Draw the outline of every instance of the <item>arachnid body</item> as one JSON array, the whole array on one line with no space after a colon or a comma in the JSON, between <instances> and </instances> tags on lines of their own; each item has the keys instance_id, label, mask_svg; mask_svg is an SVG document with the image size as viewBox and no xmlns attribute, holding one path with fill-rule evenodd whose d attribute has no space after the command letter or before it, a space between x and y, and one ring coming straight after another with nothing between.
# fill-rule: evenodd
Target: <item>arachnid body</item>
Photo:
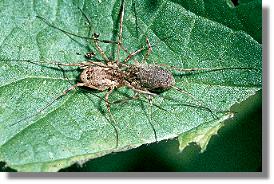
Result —
<instances>
[{"instance_id":1,"label":"arachnid body","mask_svg":"<svg viewBox=\"0 0 274 184\"><path fill-rule=\"evenodd\" d=\"M101 63L92 62L91 65L86 66L80 76L81 83L77 84L79 85L87 87L101 91L106 91L104 90L118 88L122 86L126 86L141 93L150 94L154 95L153 92L161 92L169 89L175 85L175 80L171 72L160 67L156 65L141 64L135 65L128 65L124 64L120 66L113 62L111 62L105 65Z\"/></svg>"},{"instance_id":2,"label":"arachnid body","mask_svg":"<svg viewBox=\"0 0 274 184\"><path fill-rule=\"evenodd\" d=\"M98 62L93 62L92 61L73 65L78 65L83 70L80 75L80 82L74 85L65 91L63 95L76 87L80 87L80 86L102 91L108 90L105 96L105 100L107 104L108 110L110 112L110 104L108 100L109 96L115 88L119 88L125 86L132 89L138 93L155 96L157 93L162 92L171 88L175 86L175 80L171 72L162 68L159 66L151 64L140 64L138 63L133 65L111 61L105 64ZM62 65L68 66L72 64L62 64L58 63L59 66Z\"/></svg>"}]
</instances>

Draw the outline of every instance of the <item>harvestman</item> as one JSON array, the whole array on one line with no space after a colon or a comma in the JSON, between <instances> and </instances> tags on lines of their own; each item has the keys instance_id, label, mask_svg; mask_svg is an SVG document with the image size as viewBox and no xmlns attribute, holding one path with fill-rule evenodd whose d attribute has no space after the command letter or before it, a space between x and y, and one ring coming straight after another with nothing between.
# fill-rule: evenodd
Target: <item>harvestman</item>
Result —
<instances>
[{"instance_id":1,"label":"harvestman","mask_svg":"<svg viewBox=\"0 0 274 184\"><path fill-rule=\"evenodd\" d=\"M84 87L100 91L107 91L104 98L107 108L107 110L111 117L112 121L115 121L110 109L109 95L116 89L125 86L135 91L136 95L132 98L137 99L139 94L147 95L151 104L151 97L156 96L162 92L172 88L182 93L183 93L196 100L198 100L189 93L175 86L176 82L171 72L162 67L166 67L180 71L186 72L203 71L215 71L229 69L253 69L251 68L199 68L183 69L165 65L146 64L146 61L152 51L152 48L148 38L146 38L147 50L141 63L134 59L134 64L127 64L135 56L146 49L144 46L133 52L129 53L127 49L124 48L122 40L124 11L125 7L125 2L122 0L120 12L119 26L118 41L102 40L99 39L99 34L95 33L91 38L77 35L73 33L63 30L51 24L41 17L36 16L44 22L68 35L70 35L86 39L93 40L96 49L100 56L104 59L105 63L99 62L92 59L96 53L90 52L85 55L90 61L85 62L70 64L54 62L36 62L28 60L20 60L35 64L48 64L55 65L59 67L64 66L76 66L83 70L80 75L80 81L70 87L57 97L45 107L39 110L35 115L42 112L60 98L65 95L70 91L78 87ZM109 58L99 44L100 42L113 44L117 44L117 59L114 61ZM121 49L129 55L123 60L121 60L120 55ZM118 129L112 124L115 130L116 136L116 148L118 145ZM79 8L89 24L91 23L88 18L80 8ZM213 114L209 108L201 106L200 103L199 107L203 108ZM154 133L156 141L157 139L156 131L151 123ZM18 121L20 122L29 118L30 116ZM11 125L19 123L17 122Z\"/></svg>"}]
</instances>

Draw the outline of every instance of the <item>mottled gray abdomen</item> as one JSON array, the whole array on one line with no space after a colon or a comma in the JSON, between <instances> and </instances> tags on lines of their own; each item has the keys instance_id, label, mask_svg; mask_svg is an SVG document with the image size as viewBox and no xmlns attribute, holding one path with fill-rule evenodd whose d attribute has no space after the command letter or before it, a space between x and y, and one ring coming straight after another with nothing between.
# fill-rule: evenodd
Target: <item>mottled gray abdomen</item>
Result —
<instances>
[{"instance_id":1,"label":"mottled gray abdomen","mask_svg":"<svg viewBox=\"0 0 274 184\"><path fill-rule=\"evenodd\" d=\"M160 92L171 88L171 87L175 85L175 80L171 72L168 71L156 65L149 65L145 64L147 65L141 65L138 67L139 71L138 70L137 78L139 79L140 85L141 85L146 88L150 91L156 92Z\"/></svg>"}]
</instances>

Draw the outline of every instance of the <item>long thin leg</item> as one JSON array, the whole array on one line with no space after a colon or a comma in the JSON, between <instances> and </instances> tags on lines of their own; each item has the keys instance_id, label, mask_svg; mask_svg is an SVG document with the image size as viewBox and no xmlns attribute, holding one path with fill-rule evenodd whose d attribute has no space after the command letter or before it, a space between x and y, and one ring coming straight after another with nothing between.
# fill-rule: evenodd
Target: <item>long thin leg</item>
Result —
<instances>
[{"instance_id":1,"label":"long thin leg","mask_svg":"<svg viewBox=\"0 0 274 184\"><path fill-rule=\"evenodd\" d=\"M125 5L125 1L123 0L122 0L121 9L120 21L119 30L118 42L117 55L117 60L116 62L120 61L120 48L122 44L122 37L123 25L124 9Z\"/></svg>"},{"instance_id":2,"label":"long thin leg","mask_svg":"<svg viewBox=\"0 0 274 184\"><path fill-rule=\"evenodd\" d=\"M157 135L154 125L152 123L152 113L153 101L152 103L153 97L149 95L148 95L147 99L148 99L149 108L148 113L149 119L149 123L152 128L154 135L156 142L157 140Z\"/></svg>"},{"instance_id":3,"label":"long thin leg","mask_svg":"<svg viewBox=\"0 0 274 184\"><path fill-rule=\"evenodd\" d=\"M134 96L126 98L119 100L114 101L110 104L115 104L122 103L126 102L130 100L134 100L138 99L142 101L144 100L139 99L140 95L139 91L138 93L137 91L136 94ZM168 111L167 110L160 106L156 104L151 103L153 104L152 105L164 111Z\"/></svg>"},{"instance_id":4,"label":"long thin leg","mask_svg":"<svg viewBox=\"0 0 274 184\"><path fill-rule=\"evenodd\" d=\"M198 71L211 72L225 70L244 70L242 69L247 70L256 70L256 71L260 69L258 69L250 67L226 67L220 68L222 67L210 68L179 68L172 66L171 66L164 64L159 64L159 66L161 66L176 70L176 71L187 72L193 72Z\"/></svg>"},{"instance_id":5,"label":"long thin leg","mask_svg":"<svg viewBox=\"0 0 274 184\"><path fill-rule=\"evenodd\" d=\"M88 15L79 7L78 8L82 14L83 15L90 26L90 28L92 24L90 19ZM101 40L97 38L98 41L101 42L105 43L118 44L118 42L117 41L109 40ZM123 47L123 46L120 42L121 49L125 51L127 53L128 53L127 49ZM91 31L91 30L92 29L88 30Z\"/></svg>"},{"instance_id":6,"label":"long thin leg","mask_svg":"<svg viewBox=\"0 0 274 184\"><path fill-rule=\"evenodd\" d=\"M83 36L79 35L76 34L62 29L56 26L49 22L44 18L40 16L35 16L39 19L50 26L64 33L64 34L73 36L81 38L88 40L94 40L94 38L92 37ZM96 42L99 42L108 43L120 45L118 46L127 53L129 53L127 49L125 48L124 47L122 43L119 44L119 42L111 40L104 40L96 38ZM89 19L85 13L84 15L84 12L79 8L81 12L82 12L84 16L87 20L89 24L91 24ZM106 60L106 57L103 58ZM98 47L97 49L99 49ZM101 48L100 50L102 50Z\"/></svg>"},{"instance_id":7,"label":"long thin leg","mask_svg":"<svg viewBox=\"0 0 274 184\"><path fill-rule=\"evenodd\" d=\"M148 49L145 55L143 60L142 61L143 64L147 59L151 53L152 52L152 48L148 38L146 38L146 42ZM131 58L138 54L145 49L143 47L129 54L127 57L123 62L124 63L128 62Z\"/></svg>"},{"instance_id":8,"label":"long thin leg","mask_svg":"<svg viewBox=\"0 0 274 184\"><path fill-rule=\"evenodd\" d=\"M183 103L178 103L178 105L183 106L195 108L199 108L208 112L212 114L211 115L214 119L218 119L217 115L214 114L212 110L208 107L200 105L189 104ZM159 97L167 100L171 100L174 101L174 98L168 97L170 96L165 96L159 95ZM167 110L166 110L161 107L159 108L168 112ZM177 102L180 102L180 100L177 100ZM155 104L154 105L155 107Z\"/></svg>"},{"instance_id":9,"label":"long thin leg","mask_svg":"<svg viewBox=\"0 0 274 184\"><path fill-rule=\"evenodd\" d=\"M65 70L59 65L58 64L58 68L60 68L61 72L62 70L63 76L71 85L72 87L74 85L65 73Z\"/></svg>"},{"instance_id":10,"label":"long thin leg","mask_svg":"<svg viewBox=\"0 0 274 184\"><path fill-rule=\"evenodd\" d=\"M95 62L91 61L78 63L65 63L55 62L39 61L25 60L13 60L15 61L21 61L30 63L38 65L48 64L48 65L65 66L77 66L83 68L85 68L87 66L93 66L91 65L99 66L107 68L109 68L111 67L100 62ZM7 60L8 61L14 61L12 60ZM6 60L2 60L1 58L2 61L6 61Z\"/></svg>"},{"instance_id":11,"label":"long thin leg","mask_svg":"<svg viewBox=\"0 0 274 184\"><path fill-rule=\"evenodd\" d=\"M126 63L133 57L139 53L143 50L145 49L143 48L141 48L129 54L125 60L124 58L124 62L123 60L122 63Z\"/></svg>"},{"instance_id":12,"label":"long thin leg","mask_svg":"<svg viewBox=\"0 0 274 184\"><path fill-rule=\"evenodd\" d=\"M95 32L93 36L94 40L93 38L95 45L95 46L100 55L101 55L106 62L109 62L110 61L108 57L106 55L101 47L100 48L97 38L100 36L97 34Z\"/></svg>"},{"instance_id":13,"label":"long thin leg","mask_svg":"<svg viewBox=\"0 0 274 184\"><path fill-rule=\"evenodd\" d=\"M134 100L139 98L139 93L137 93L132 96L118 100L112 102L112 104L123 103L124 103L130 100Z\"/></svg>"},{"instance_id":14,"label":"long thin leg","mask_svg":"<svg viewBox=\"0 0 274 184\"><path fill-rule=\"evenodd\" d=\"M152 51L152 48L148 38L146 36L146 42L148 49L145 55L143 60L142 61L143 64L148 58Z\"/></svg>"},{"instance_id":15,"label":"long thin leg","mask_svg":"<svg viewBox=\"0 0 274 184\"><path fill-rule=\"evenodd\" d=\"M129 88L130 88L135 91L140 93L153 96L157 96L157 94L150 92L146 90L141 90L136 88L129 83L127 82L124 84Z\"/></svg>"},{"instance_id":16,"label":"long thin leg","mask_svg":"<svg viewBox=\"0 0 274 184\"><path fill-rule=\"evenodd\" d=\"M115 131L116 143L115 148L119 147L118 146L118 140L119 140L117 127L114 125L118 125L117 124L114 117L111 112L109 100L109 95L113 92L114 88L112 87L105 95L105 100L108 112L111 118L114 123L115 124L111 123L111 124Z\"/></svg>"},{"instance_id":17,"label":"long thin leg","mask_svg":"<svg viewBox=\"0 0 274 184\"><path fill-rule=\"evenodd\" d=\"M86 20L89 26L89 28L88 37L92 36L90 35L92 26L91 21L89 16L87 16L85 12L78 6L77 7Z\"/></svg>"},{"instance_id":18,"label":"long thin leg","mask_svg":"<svg viewBox=\"0 0 274 184\"><path fill-rule=\"evenodd\" d=\"M96 48L99 53L107 63L108 62L110 61L108 57L106 55L101 47L100 48L98 41L99 43L98 36L99 38L99 34L94 33L93 36L93 38L95 45ZM81 12L83 16L84 16L90 27L91 27L91 22L88 16L78 7L78 8ZM90 28L89 31L90 33Z\"/></svg>"},{"instance_id":19,"label":"long thin leg","mask_svg":"<svg viewBox=\"0 0 274 184\"><path fill-rule=\"evenodd\" d=\"M110 88L110 90L106 93L105 98L105 100L108 112L110 112L110 106L109 99L109 95L113 92L114 88Z\"/></svg>"},{"instance_id":20,"label":"long thin leg","mask_svg":"<svg viewBox=\"0 0 274 184\"><path fill-rule=\"evenodd\" d=\"M202 103L203 102L199 100L190 93L178 87L174 86L171 87L178 91L185 94L199 103L200 106Z\"/></svg>"},{"instance_id":21,"label":"long thin leg","mask_svg":"<svg viewBox=\"0 0 274 184\"><path fill-rule=\"evenodd\" d=\"M148 102L149 106L148 115L149 123L153 131L156 142L157 140L157 135L154 125L152 123L152 106L155 105L157 107L160 107L156 105L152 103L152 98L154 98L150 95L147 95ZM124 99L120 100L119 100L112 102L112 104L117 103L121 103L131 100L138 99L139 97L139 93L138 91L135 95L129 98ZM161 107L159 108L163 110L165 110L161 108Z\"/></svg>"},{"instance_id":22,"label":"long thin leg","mask_svg":"<svg viewBox=\"0 0 274 184\"><path fill-rule=\"evenodd\" d=\"M40 20L49 25L49 26L54 28L66 34L74 36L85 39L92 39L92 38L84 36L81 36L76 34L62 29L56 26L49 22L44 18L40 16L36 16L36 18L40 19Z\"/></svg>"},{"instance_id":23,"label":"long thin leg","mask_svg":"<svg viewBox=\"0 0 274 184\"><path fill-rule=\"evenodd\" d=\"M80 38L90 40L94 40L94 38L92 37L83 36L79 35L76 34L62 29L56 26L49 22L44 18L40 16L36 16L36 18L40 19L42 21L51 27L52 27L64 33L65 34L74 36ZM117 41L107 40L102 40L97 38L97 41L100 42L107 43L118 44L118 42Z\"/></svg>"},{"instance_id":24,"label":"long thin leg","mask_svg":"<svg viewBox=\"0 0 274 184\"><path fill-rule=\"evenodd\" d=\"M41 113L50 106L56 101L67 94L70 91L75 89L76 87L85 86L85 84L83 83L78 83L74 85L69 88L63 92L63 93L56 97L50 102L45 106L36 112L36 113L26 117L8 126L14 126L14 125L19 123L23 121L33 117Z\"/></svg>"},{"instance_id":25,"label":"long thin leg","mask_svg":"<svg viewBox=\"0 0 274 184\"><path fill-rule=\"evenodd\" d=\"M198 99L190 93L178 87L175 86L171 87L178 91L185 94L189 97L193 99L197 102L198 102L198 107L200 107L206 109L212 113L213 115L213 112L208 108L204 106L203 107L203 102L202 101Z\"/></svg>"}]
</instances>

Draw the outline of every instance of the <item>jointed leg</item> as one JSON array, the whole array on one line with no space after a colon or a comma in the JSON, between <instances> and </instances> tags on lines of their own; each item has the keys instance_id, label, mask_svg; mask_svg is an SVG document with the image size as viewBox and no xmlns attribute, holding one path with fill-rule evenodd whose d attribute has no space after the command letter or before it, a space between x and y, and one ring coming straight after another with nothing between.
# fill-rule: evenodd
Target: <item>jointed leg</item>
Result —
<instances>
[{"instance_id":1,"label":"jointed leg","mask_svg":"<svg viewBox=\"0 0 274 184\"><path fill-rule=\"evenodd\" d=\"M76 34L62 29L54 25L44 18L39 16L35 16L50 26L64 33L65 34L81 38L88 40L93 40L95 44L96 49L97 49L102 57L108 62L110 61L102 49L99 45L98 42L109 43L118 45L118 50L117 52L118 56L118 60L120 60L120 49L121 49L127 53L129 53L127 49L125 48L124 47L122 43L122 34L124 11L124 1L122 1L121 13L120 20L119 35L119 39L117 43L117 41L109 40L104 40L98 39L99 34L97 37L81 36ZM91 22L88 16L78 7L78 8L86 19L89 25L91 25ZM95 35L97 35L96 33Z\"/></svg>"},{"instance_id":2,"label":"jointed leg","mask_svg":"<svg viewBox=\"0 0 274 184\"><path fill-rule=\"evenodd\" d=\"M86 15L86 14L82 9L78 7L78 8L82 14L85 18L87 22L90 26L90 28L92 24L90 19L88 15ZM118 44L118 42L117 41L107 40L101 40L97 38L95 39L99 42L108 43L114 44ZM125 51L127 52L127 51L121 44L121 48Z\"/></svg>"},{"instance_id":3,"label":"jointed leg","mask_svg":"<svg viewBox=\"0 0 274 184\"><path fill-rule=\"evenodd\" d=\"M83 15L87 22L89 26L88 37L92 36L90 35L92 27L92 24L89 16L87 16L83 10L78 6L77 7L80 11L82 15Z\"/></svg>"},{"instance_id":4,"label":"jointed leg","mask_svg":"<svg viewBox=\"0 0 274 184\"><path fill-rule=\"evenodd\" d=\"M138 89L131 85L130 83L126 82L125 85L129 88L130 88L135 91L140 93L153 96L157 96L157 94L147 91L149 90L144 90Z\"/></svg>"},{"instance_id":5,"label":"jointed leg","mask_svg":"<svg viewBox=\"0 0 274 184\"><path fill-rule=\"evenodd\" d=\"M148 38L146 38L146 42L148 49L146 53L142 62L142 63L145 62L151 53L152 52L152 48Z\"/></svg>"},{"instance_id":6,"label":"jointed leg","mask_svg":"<svg viewBox=\"0 0 274 184\"><path fill-rule=\"evenodd\" d=\"M101 55L106 62L109 62L110 61L106 55L101 47L100 47L97 39L99 36L99 35L95 33L93 34L93 38L95 45L95 46L100 55Z\"/></svg>"},{"instance_id":7,"label":"jointed leg","mask_svg":"<svg viewBox=\"0 0 274 184\"><path fill-rule=\"evenodd\" d=\"M113 127L115 132L116 142L115 148L119 147L118 146L118 142L119 138L118 135L118 131L116 127L117 124L114 117L113 116L110 109L109 96L112 92L113 92L114 88L110 88L110 90L106 93L105 98L105 100L108 112L112 121L111 123L110 121L111 126ZM113 121L114 123L114 124L112 123Z\"/></svg>"},{"instance_id":8,"label":"jointed leg","mask_svg":"<svg viewBox=\"0 0 274 184\"><path fill-rule=\"evenodd\" d=\"M83 36L79 35L76 34L62 29L49 22L44 18L40 16L36 16L36 18L40 19L42 21L51 27L52 27L64 33L64 34L73 36L84 39L89 40L94 40L94 38L92 37ZM102 40L97 38L96 40L99 42L108 43L114 44L118 44L118 42L117 41L107 40ZM121 48L126 52L129 52L124 48L121 44Z\"/></svg>"},{"instance_id":9,"label":"jointed leg","mask_svg":"<svg viewBox=\"0 0 274 184\"><path fill-rule=\"evenodd\" d=\"M40 65L46 64L60 66L77 66L81 68L85 68L86 66L90 66L94 65L104 67L110 67L100 62L95 62L91 61L78 63L65 63L55 62L39 61L23 60L14 60L17 61L21 61L30 63Z\"/></svg>"},{"instance_id":10,"label":"jointed leg","mask_svg":"<svg viewBox=\"0 0 274 184\"><path fill-rule=\"evenodd\" d=\"M143 48L141 48L129 54L125 60L124 59L123 63L127 63L130 59L139 53L143 50L145 49Z\"/></svg>"},{"instance_id":11,"label":"jointed leg","mask_svg":"<svg viewBox=\"0 0 274 184\"><path fill-rule=\"evenodd\" d=\"M109 95L113 92L114 88L110 88L110 90L106 93L105 98L105 100L108 112L110 113L110 106L109 99Z\"/></svg>"},{"instance_id":12,"label":"jointed leg","mask_svg":"<svg viewBox=\"0 0 274 184\"><path fill-rule=\"evenodd\" d=\"M122 39L123 23L124 11L124 7L125 3L124 0L122 0L121 8L120 13L121 13L120 18L119 33L118 43L117 54L117 60L116 62L120 61L120 50L122 43Z\"/></svg>"},{"instance_id":13,"label":"jointed leg","mask_svg":"<svg viewBox=\"0 0 274 184\"><path fill-rule=\"evenodd\" d=\"M148 113L150 126L152 127L155 139L157 142L157 134L153 124L152 123L152 113L153 101L152 103L153 97L150 95L149 94L147 98L148 100L149 108Z\"/></svg>"},{"instance_id":14,"label":"jointed leg","mask_svg":"<svg viewBox=\"0 0 274 184\"><path fill-rule=\"evenodd\" d=\"M133 96L128 97L118 100L112 102L112 104L124 103L130 100L134 100L139 98L139 93L136 92Z\"/></svg>"},{"instance_id":15,"label":"jointed leg","mask_svg":"<svg viewBox=\"0 0 274 184\"><path fill-rule=\"evenodd\" d=\"M149 38L146 38L146 42L148 49L145 55L143 60L142 61L142 62L146 61L150 54L151 54L152 50L152 48L148 39ZM127 58L123 61L124 63L128 62L131 58L138 54L145 49L143 47L129 54Z\"/></svg>"},{"instance_id":16,"label":"jointed leg","mask_svg":"<svg viewBox=\"0 0 274 184\"><path fill-rule=\"evenodd\" d=\"M258 70L258 69L250 67L224 67L220 68L222 67L208 68L180 68L172 66L170 66L166 64L159 64L159 66L161 66L169 68L177 71L186 72L193 72L197 71L206 72L212 72L226 70Z\"/></svg>"},{"instance_id":17,"label":"jointed leg","mask_svg":"<svg viewBox=\"0 0 274 184\"><path fill-rule=\"evenodd\" d=\"M75 89L76 87L85 86L85 84L83 83L78 83L74 85L69 88L63 92L63 93L56 97L50 102L45 106L32 115L26 117L8 126L14 126L14 125L19 123L23 121L33 117L41 113L50 106L56 101L67 94L70 91Z\"/></svg>"},{"instance_id":18,"label":"jointed leg","mask_svg":"<svg viewBox=\"0 0 274 184\"><path fill-rule=\"evenodd\" d=\"M173 86L171 87L178 91L185 94L199 103L200 106L202 103L203 102L199 100L190 93L182 89L175 86Z\"/></svg>"}]
</instances>

